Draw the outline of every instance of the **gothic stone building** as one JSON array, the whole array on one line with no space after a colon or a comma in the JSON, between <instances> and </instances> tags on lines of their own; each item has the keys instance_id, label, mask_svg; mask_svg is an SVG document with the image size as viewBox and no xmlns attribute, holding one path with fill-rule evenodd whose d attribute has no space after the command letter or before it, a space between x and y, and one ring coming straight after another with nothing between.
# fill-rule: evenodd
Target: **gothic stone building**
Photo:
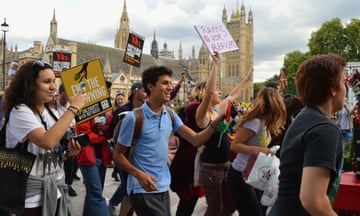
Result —
<instances>
[{"instance_id":1,"label":"gothic stone building","mask_svg":"<svg viewBox=\"0 0 360 216\"><path fill-rule=\"evenodd\" d=\"M177 60L174 55L174 52L169 49L165 42L162 49L159 48L155 33L151 45L151 53L147 54L143 53L140 68L134 67L130 72L130 66L122 61L130 30L130 23L127 11L126 0L124 0L120 21L120 25L115 35L114 42L114 47L107 47L94 44L75 41L58 37L58 25L54 10L50 25L50 35L44 48L39 41L34 41L34 47L33 47L18 53L17 48L9 50L7 48L6 61L6 72L11 61L16 61L21 64L29 60L40 59L47 62L52 63L54 50L62 50L71 52L71 65L72 67L94 59L100 59L103 69L105 79L113 82L112 91L112 97L118 92L124 92L126 95L132 83L137 82L141 80L141 72L150 65L163 65L170 68L174 71L173 78L175 84L180 78L180 72L185 69L189 75L188 79L194 82L207 80L211 66L211 57L203 45L197 56L193 45L192 54L188 59L183 58L183 50L180 42ZM234 86L238 84L253 66L253 18L251 9L246 16L244 4L242 4L240 9L234 10L228 20L226 7L224 7L221 20L226 26L240 49L236 51L222 54L221 59L221 71L218 83L223 95L227 95ZM239 97L239 101L250 101L253 97L253 83L251 82ZM186 101L185 88L190 87L185 81L178 95L178 101Z\"/></svg>"}]
</instances>

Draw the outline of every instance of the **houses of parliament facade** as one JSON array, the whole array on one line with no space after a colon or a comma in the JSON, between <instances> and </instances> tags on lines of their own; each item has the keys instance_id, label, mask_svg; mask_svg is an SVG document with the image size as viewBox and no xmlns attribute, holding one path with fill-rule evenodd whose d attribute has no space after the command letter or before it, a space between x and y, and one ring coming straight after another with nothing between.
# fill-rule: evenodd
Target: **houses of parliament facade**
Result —
<instances>
[{"instance_id":1,"label":"houses of parliament facade","mask_svg":"<svg viewBox=\"0 0 360 216\"><path fill-rule=\"evenodd\" d=\"M192 48L192 55L186 59L183 55L183 50L180 41L178 51L178 58L175 58L174 52L169 50L165 42L161 50L155 34L154 33L151 45L151 54L142 53L140 68L134 67L130 70L130 66L122 61L127 43L130 30L130 24L126 4L126 0L124 0L123 5L119 28L115 35L114 42L114 47L108 47L94 44L75 41L58 37L58 25L54 10L50 25L50 33L45 46L39 41L34 41L32 47L23 51L19 52L16 47L10 49L6 46L5 65L5 72L0 75L6 74L5 83L8 80L7 73L11 62L18 62L20 65L29 60L41 60L52 64L53 60L54 50L66 51L71 53L71 67L87 62L94 59L100 59L105 79L113 82L111 96L115 96L116 92L122 92L127 94L132 83L140 81L142 71L152 65L163 65L173 69L173 83L177 83L180 78L180 72L185 69L188 73L187 79L182 86L178 94L178 101L186 101L186 89L190 87L190 83L194 83L200 81L207 81L211 66L211 56L203 44L197 54L194 45ZM237 44L240 50L224 53L221 56L221 64L220 73L217 84L223 95L227 95L231 90L235 86L239 83L253 66L253 17L251 9L246 15L244 4L242 3L241 7L234 10L229 19L224 5L221 19ZM237 100L249 102L253 97L253 82L250 82ZM1 41L1 51L3 47L3 41ZM1 53L1 61L5 57Z\"/></svg>"}]
</instances>

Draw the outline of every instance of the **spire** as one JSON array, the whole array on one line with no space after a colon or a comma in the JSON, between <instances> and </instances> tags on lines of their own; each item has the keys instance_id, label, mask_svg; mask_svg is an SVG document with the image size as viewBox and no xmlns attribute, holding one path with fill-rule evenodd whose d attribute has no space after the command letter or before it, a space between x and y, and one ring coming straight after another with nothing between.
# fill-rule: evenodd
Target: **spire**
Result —
<instances>
[{"instance_id":1,"label":"spire","mask_svg":"<svg viewBox=\"0 0 360 216\"><path fill-rule=\"evenodd\" d=\"M124 0L122 12L122 17L128 17L126 4L126 0Z\"/></svg>"},{"instance_id":2,"label":"spire","mask_svg":"<svg viewBox=\"0 0 360 216\"><path fill-rule=\"evenodd\" d=\"M115 36L115 48L125 49L127 43L128 37L130 30L130 24L128 16L126 4L126 0L124 0L124 1L121 18L120 19L120 26L118 31Z\"/></svg>"},{"instance_id":3,"label":"spire","mask_svg":"<svg viewBox=\"0 0 360 216\"><path fill-rule=\"evenodd\" d=\"M180 40L179 50L178 53L179 51L178 55L178 59L181 60L183 59L183 53L182 44Z\"/></svg>"},{"instance_id":4,"label":"spire","mask_svg":"<svg viewBox=\"0 0 360 216\"><path fill-rule=\"evenodd\" d=\"M207 54L207 50L204 45L203 43L200 49L199 56L200 54L199 58L201 55Z\"/></svg>"},{"instance_id":5,"label":"spire","mask_svg":"<svg viewBox=\"0 0 360 216\"><path fill-rule=\"evenodd\" d=\"M123 8L122 10L122 14L120 20L120 29L122 26L122 24L129 24L129 20L127 11L126 0L124 0Z\"/></svg>"},{"instance_id":6,"label":"spire","mask_svg":"<svg viewBox=\"0 0 360 216\"><path fill-rule=\"evenodd\" d=\"M222 14L222 22L225 23L227 22L227 11L225 7L225 3L224 6Z\"/></svg>"},{"instance_id":7,"label":"spire","mask_svg":"<svg viewBox=\"0 0 360 216\"><path fill-rule=\"evenodd\" d=\"M253 23L253 15L251 7L248 14L248 23L251 24Z\"/></svg>"},{"instance_id":8,"label":"spire","mask_svg":"<svg viewBox=\"0 0 360 216\"><path fill-rule=\"evenodd\" d=\"M159 51L158 46L158 42L156 40L156 35L154 30L153 42L152 40L151 47L151 51L150 51L152 56L157 59L158 59Z\"/></svg>"},{"instance_id":9,"label":"spire","mask_svg":"<svg viewBox=\"0 0 360 216\"><path fill-rule=\"evenodd\" d=\"M192 59L195 59L195 46L193 44L192 51Z\"/></svg>"},{"instance_id":10,"label":"spire","mask_svg":"<svg viewBox=\"0 0 360 216\"><path fill-rule=\"evenodd\" d=\"M105 65L104 66L103 70L104 76L107 81L111 81L112 79L112 75L111 66L109 58L109 53L106 53Z\"/></svg>"},{"instance_id":11,"label":"spire","mask_svg":"<svg viewBox=\"0 0 360 216\"><path fill-rule=\"evenodd\" d=\"M55 8L53 11L53 17L50 24L50 35L55 41L57 37L57 23L55 15Z\"/></svg>"},{"instance_id":12,"label":"spire","mask_svg":"<svg viewBox=\"0 0 360 216\"><path fill-rule=\"evenodd\" d=\"M245 9L244 2L242 2L240 15L240 19L245 20Z\"/></svg>"}]
</instances>

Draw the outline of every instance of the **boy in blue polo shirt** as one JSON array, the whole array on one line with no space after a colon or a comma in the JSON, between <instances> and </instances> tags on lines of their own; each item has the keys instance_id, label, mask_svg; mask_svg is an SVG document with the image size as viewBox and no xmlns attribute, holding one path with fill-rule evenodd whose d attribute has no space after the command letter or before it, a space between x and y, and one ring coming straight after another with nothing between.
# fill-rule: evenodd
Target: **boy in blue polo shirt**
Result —
<instances>
[{"instance_id":1,"label":"boy in blue polo shirt","mask_svg":"<svg viewBox=\"0 0 360 216\"><path fill-rule=\"evenodd\" d=\"M129 162L125 154L131 146L134 131L135 121L135 117L134 112L130 112L124 117L115 149L114 160L116 164L129 174L127 188L127 192L130 197L132 205L137 215L146 215L167 216L171 215L170 210L170 206L169 187L171 179L168 164L168 140L171 132L176 133L196 146L200 146L206 142L209 137L213 134L219 123L225 116L221 115L211 122L207 128L198 133L195 132L185 125L183 123L178 115L174 111L174 123L164 104L170 101L170 94L172 87L171 82L172 70L163 66L153 66L146 69L142 74L142 82L144 89L148 96L147 100L142 106L144 120L142 129Z\"/></svg>"}]
</instances>

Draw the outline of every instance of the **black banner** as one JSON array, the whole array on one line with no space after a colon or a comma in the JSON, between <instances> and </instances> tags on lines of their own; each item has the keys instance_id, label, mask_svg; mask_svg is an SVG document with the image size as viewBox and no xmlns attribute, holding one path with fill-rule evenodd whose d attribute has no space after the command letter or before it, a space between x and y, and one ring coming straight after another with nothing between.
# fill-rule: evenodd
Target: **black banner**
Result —
<instances>
[{"instance_id":1,"label":"black banner","mask_svg":"<svg viewBox=\"0 0 360 216\"><path fill-rule=\"evenodd\" d=\"M128 41L124 56L123 61L128 64L132 65L136 67L140 67L141 61L142 52L144 41L143 37L140 36L133 33L129 33Z\"/></svg>"},{"instance_id":2,"label":"black banner","mask_svg":"<svg viewBox=\"0 0 360 216\"><path fill-rule=\"evenodd\" d=\"M76 116L75 118L76 122L81 122L94 117L109 110L110 107L111 109L111 99L109 98L107 98L103 100L89 106L82 108L81 113Z\"/></svg>"},{"instance_id":3,"label":"black banner","mask_svg":"<svg viewBox=\"0 0 360 216\"><path fill-rule=\"evenodd\" d=\"M56 74L58 78L59 74L59 72L61 72L67 69L71 68L71 55L72 55L71 51L54 51L53 54L53 70Z\"/></svg>"}]
</instances>

